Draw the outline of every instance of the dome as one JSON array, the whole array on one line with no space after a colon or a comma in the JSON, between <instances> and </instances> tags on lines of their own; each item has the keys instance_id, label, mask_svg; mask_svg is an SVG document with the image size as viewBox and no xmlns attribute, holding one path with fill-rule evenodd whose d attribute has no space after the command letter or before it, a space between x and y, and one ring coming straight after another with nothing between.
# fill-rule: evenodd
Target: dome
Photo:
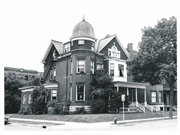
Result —
<instances>
[{"instance_id":1,"label":"dome","mask_svg":"<svg viewBox=\"0 0 180 135\"><path fill-rule=\"evenodd\" d=\"M87 22L83 19L82 21L77 24L76 25L73 30L72 35L70 38L71 41L73 38L81 38L82 37L94 39L96 41L97 40L95 36L94 35L94 30L91 24Z\"/></svg>"}]
</instances>

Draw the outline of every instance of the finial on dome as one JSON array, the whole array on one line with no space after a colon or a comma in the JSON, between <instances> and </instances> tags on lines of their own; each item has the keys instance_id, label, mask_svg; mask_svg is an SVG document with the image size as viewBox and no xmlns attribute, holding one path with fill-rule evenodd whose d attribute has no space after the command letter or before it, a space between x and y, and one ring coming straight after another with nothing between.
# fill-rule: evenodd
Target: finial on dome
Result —
<instances>
[{"instance_id":1,"label":"finial on dome","mask_svg":"<svg viewBox=\"0 0 180 135\"><path fill-rule=\"evenodd\" d=\"M83 13L83 21L85 21L85 15Z\"/></svg>"}]
</instances>

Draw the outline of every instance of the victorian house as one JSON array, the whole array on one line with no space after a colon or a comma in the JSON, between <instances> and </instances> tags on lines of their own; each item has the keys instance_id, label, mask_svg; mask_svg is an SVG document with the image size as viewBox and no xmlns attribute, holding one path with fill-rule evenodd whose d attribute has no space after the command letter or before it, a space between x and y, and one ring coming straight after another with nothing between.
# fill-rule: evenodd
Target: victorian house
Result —
<instances>
[{"instance_id":1,"label":"victorian house","mask_svg":"<svg viewBox=\"0 0 180 135\"><path fill-rule=\"evenodd\" d=\"M132 53L132 44L128 44L127 50L121 43L117 35L108 35L101 39L96 39L92 25L83 19L83 20L76 24L69 39L69 41L64 43L56 40L51 40L48 48L41 62L44 64L44 71L43 78L45 82L44 87L48 89L48 97L47 101L52 100L58 103L62 103L64 101L68 99L72 102L70 107L70 111L74 111L76 107L84 106L88 110L90 109L89 104L90 99L89 96L90 83L92 82L92 76L97 69L104 68L106 72L110 74L113 78L114 89L118 92L122 91L126 92L130 99L131 104L130 108L144 112L145 112L146 108L152 109L148 107L147 100L149 101L147 94L148 83L139 83L128 81L126 60L130 58L130 53ZM32 98L24 99L23 96L25 93L33 91L34 86L30 86L25 88L20 88L22 91L22 101L21 106L27 108L27 105L22 103ZM25 103L31 103L31 100ZM138 52L133 51L134 54Z\"/></svg>"}]
</instances>

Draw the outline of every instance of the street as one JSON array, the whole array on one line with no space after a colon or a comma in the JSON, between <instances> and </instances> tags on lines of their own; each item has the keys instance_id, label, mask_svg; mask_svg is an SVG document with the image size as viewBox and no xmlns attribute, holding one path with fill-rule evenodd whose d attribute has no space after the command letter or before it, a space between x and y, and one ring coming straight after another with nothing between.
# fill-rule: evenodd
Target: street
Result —
<instances>
[{"instance_id":1,"label":"street","mask_svg":"<svg viewBox=\"0 0 180 135\"><path fill-rule=\"evenodd\" d=\"M12 122L11 123L4 126L5 131L88 131L86 130L91 131L126 131L130 132L139 131L150 131L157 132L159 131L167 133L167 132L171 132L171 134L176 134L177 132L177 119L169 119L167 120L149 121L145 122L127 123L118 123L118 121L116 125L112 122L94 123L71 123L53 124L46 124L35 124L37 123L31 124ZM43 128L43 126L46 126L46 128Z\"/></svg>"}]
</instances>

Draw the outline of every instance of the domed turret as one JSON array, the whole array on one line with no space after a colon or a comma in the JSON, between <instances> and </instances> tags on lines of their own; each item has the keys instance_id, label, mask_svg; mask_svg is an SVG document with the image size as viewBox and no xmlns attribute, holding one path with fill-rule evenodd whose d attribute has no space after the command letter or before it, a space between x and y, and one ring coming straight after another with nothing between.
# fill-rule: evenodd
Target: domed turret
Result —
<instances>
[{"instance_id":1,"label":"domed turret","mask_svg":"<svg viewBox=\"0 0 180 135\"><path fill-rule=\"evenodd\" d=\"M73 40L75 38L88 38L92 39L96 41L97 40L94 34L94 30L91 24L85 21L85 19L84 19L76 25L73 30L72 35L70 38L70 40Z\"/></svg>"}]
</instances>

